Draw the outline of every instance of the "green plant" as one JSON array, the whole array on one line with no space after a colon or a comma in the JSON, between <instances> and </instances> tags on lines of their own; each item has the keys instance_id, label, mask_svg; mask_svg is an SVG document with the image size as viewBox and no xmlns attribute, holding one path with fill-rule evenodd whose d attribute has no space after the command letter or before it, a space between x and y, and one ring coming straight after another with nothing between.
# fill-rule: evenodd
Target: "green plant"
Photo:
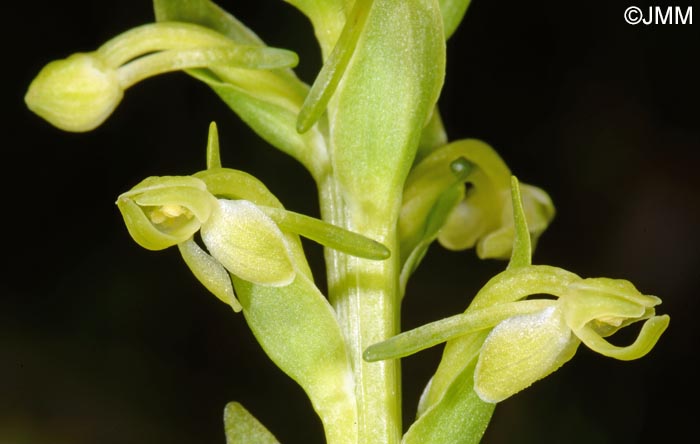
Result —
<instances>
[{"instance_id":1,"label":"green plant","mask_svg":"<svg viewBox=\"0 0 700 444\"><path fill-rule=\"evenodd\" d=\"M210 292L242 314L268 356L305 390L322 421L328 443L437 443L478 442L487 426L496 404L551 373L571 358L581 342L599 353L620 359L635 359L649 352L668 324L668 316L655 316L659 298L642 295L628 281L583 278L562 269L531 264L532 248L554 216L554 206L544 190L518 182L493 148L475 139L448 141L436 105L444 77L445 41L460 23L469 1L290 1L311 19L325 64L310 87L295 77L296 54L267 46L237 20L209 1L155 1L156 22L123 33L89 54L80 54L49 64L31 84L25 100L31 109L65 131L88 131L103 123L122 99L125 90L144 78L182 68L209 87L262 138L303 164L317 183L322 220L291 212L253 176L221 165L216 124L209 128L205 169L188 176L149 177L118 197L117 204L134 240L151 251L176 246L195 276ZM401 302L410 278L435 240L450 250L475 249L480 258L509 259L507 268L487 283L463 313L401 334L398 323ZM416 420L402 433L398 358L446 342L441 363L421 399ZM237 403L230 403L225 410L227 442L275 442L275 438ZM328 297L318 290L300 242L300 235L325 246ZM628 347L614 347L603 338L640 319L645 322L636 341Z\"/></svg>"}]
</instances>

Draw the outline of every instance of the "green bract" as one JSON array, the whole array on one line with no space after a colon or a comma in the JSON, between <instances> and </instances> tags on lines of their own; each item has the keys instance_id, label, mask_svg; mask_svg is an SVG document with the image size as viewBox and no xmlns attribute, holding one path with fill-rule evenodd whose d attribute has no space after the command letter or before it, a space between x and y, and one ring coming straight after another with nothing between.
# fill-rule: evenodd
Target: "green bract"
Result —
<instances>
[{"instance_id":1,"label":"green bract","mask_svg":"<svg viewBox=\"0 0 700 444\"><path fill-rule=\"evenodd\" d=\"M252 442L256 444L279 444L279 441L254 417L240 404L236 402L229 402L224 409L224 424L226 439L226 444L248 444Z\"/></svg>"},{"instance_id":2,"label":"green bract","mask_svg":"<svg viewBox=\"0 0 700 444\"><path fill-rule=\"evenodd\" d=\"M358 226L372 225L374 220L393 220L400 209L400 197L406 177L414 158L422 128L429 120L444 80L445 58L445 44L439 4L429 0L414 0L398 2L391 0L376 0L372 2L358 1L355 6L372 3L362 31L358 37L351 56L330 102L327 113L330 132L329 147L334 174L350 215Z\"/></svg>"}]
</instances>

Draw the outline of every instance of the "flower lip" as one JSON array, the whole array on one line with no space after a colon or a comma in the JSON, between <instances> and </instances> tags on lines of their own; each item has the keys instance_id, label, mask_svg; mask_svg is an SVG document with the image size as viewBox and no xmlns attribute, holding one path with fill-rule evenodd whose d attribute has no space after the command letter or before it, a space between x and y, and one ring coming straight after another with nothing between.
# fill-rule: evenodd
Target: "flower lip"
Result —
<instances>
[{"instance_id":1,"label":"flower lip","mask_svg":"<svg viewBox=\"0 0 700 444\"><path fill-rule=\"evenodd\" d=\"M667 327L670 319L667 315L656 316L654 307L662 302L659 297L641 294L629 281L616 279L600 278L588 278L571 284L562 298L563 307L567 323L577 337L589 348L603 355L621 360L631 360L640 358L651 350ZM616 346L604 339L624 327L640 321L645 321L640 331L633 343L627 346Z\"/></svg>"}]
</instances>

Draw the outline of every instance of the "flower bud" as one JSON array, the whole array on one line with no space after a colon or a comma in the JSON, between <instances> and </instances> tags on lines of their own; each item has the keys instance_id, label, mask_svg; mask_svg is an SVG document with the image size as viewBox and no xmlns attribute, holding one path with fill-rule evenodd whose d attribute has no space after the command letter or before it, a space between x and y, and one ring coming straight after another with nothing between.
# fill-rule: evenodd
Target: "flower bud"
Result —
<instances>
[{"instance_id":1,"label":"flower bud","mask_svg":"<svg viewBox=\"0 0 700 444\"><path fill-rule=\"evenodd\" d=\"M44 67L30 85L25 97L25 101L29 109L55 126L66 131L81 132L89 131L102 124L114 110L123 97L123 91L115 69L106 65L92 53L77 53L65 59L53 61Z\"/></svg>"}]
</instances>

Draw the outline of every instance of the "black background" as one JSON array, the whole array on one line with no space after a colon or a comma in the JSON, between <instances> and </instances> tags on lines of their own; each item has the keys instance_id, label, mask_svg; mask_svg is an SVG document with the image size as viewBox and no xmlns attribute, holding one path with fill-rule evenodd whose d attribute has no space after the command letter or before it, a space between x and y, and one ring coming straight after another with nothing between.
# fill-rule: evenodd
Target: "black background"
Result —
<instances>
[{"instance_id":1,"label":"black background","mask_svg":"<svg viewBox=\"0 0 700 444\"><path fill-rule=\"evenodd\" d=\"M173 249L155 253L142 250L128 236L114 202L117 196L148 175L188 174L204 168L207 127L211 120L218 122L224 166L246 170L264 181L289 209L317 215L314 183L298 164L261 141L203 85L178 72L134 85L107 124L88 134L67 134L52 127L26 110L22 100L29 82L45 63L77 51L89 51L126 29L152 20L150 1L95 2L15 1L3 14L3 145L2 212L4 266L0 287L0 444L223 443L222 408L231 399L244 403L283 443L323 443L321 427L302 391L269 362L252 338L242 317L203 291ZM671 314L671 325L651 354L638 361L618 362L581 348L574 359L555 374L499 405L483 443L655 443L695 436L697 416L698 261L700 125L697 57L700 49L699 7L693 25L627 25L622 16L627 6L689 6L689 2L592 1L584 2L475 0L460 28L448 43L447 77L440 105L450 139L477 137L495 146L521 180L547 189L558 208L556 219L539 244L533 262L564 267L585 277L604 276L631 280L643 292L664 298L659 312ZM478 288L506 265L502 262L477 260L472 251L453 253L435 245L409 286L402 321L406 329L461 311ZM272 45L296 50L300 56L299 76L311 83L320 63L310 26L299 12L280 0L219 2ZM405 420L409 424L420 392L439 359L440 347L403 360ZM309 255L320 279L324 276L318 248L309 244Z\"/></svg>"}]
</instances>

